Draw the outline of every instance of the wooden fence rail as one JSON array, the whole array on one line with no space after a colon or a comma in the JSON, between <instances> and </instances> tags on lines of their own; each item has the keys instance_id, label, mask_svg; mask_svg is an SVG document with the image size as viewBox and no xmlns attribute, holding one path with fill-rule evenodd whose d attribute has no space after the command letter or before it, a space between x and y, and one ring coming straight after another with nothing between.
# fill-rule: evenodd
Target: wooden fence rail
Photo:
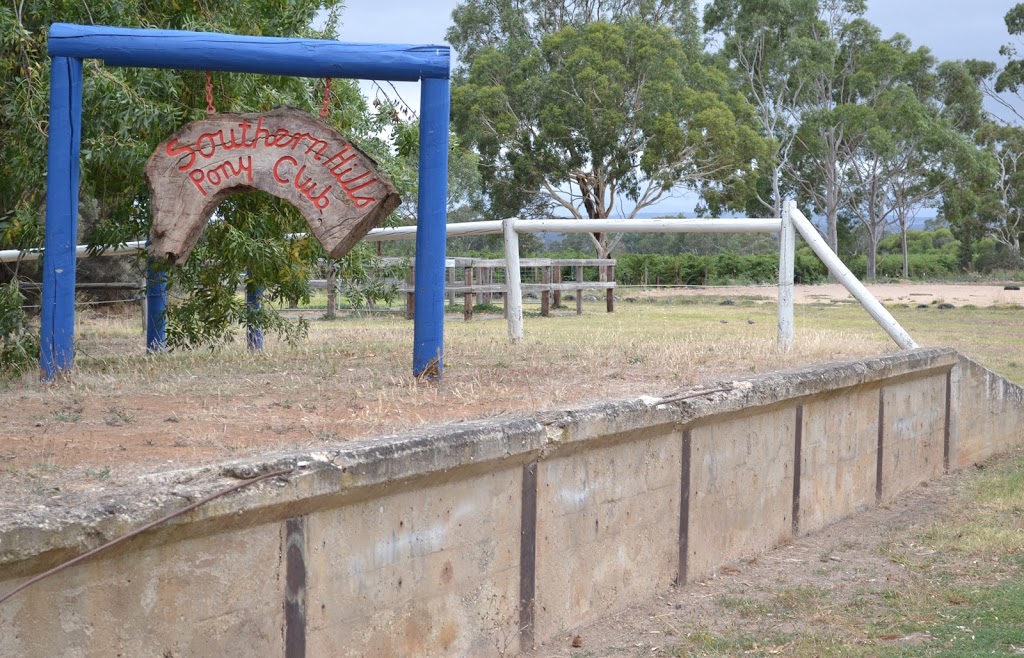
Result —
<instances>
[{"instance_id":1,"label":"wooden fence rail","mask_svg":"<svg viewBox=\"0 0 1024 658\"><path fill-rule=\"evenodd\" d=\"M529 273L521 287L524 298L539 299L542 317L549 317L551 308L561 308L563 293L574 292L577 314L582 315L585 290L604 290L607 313L614 312L614 291L617 285L614 279L615 259L520 259L520 271ZM464 305L464 320L472 319L473 305L492 303L496 296L501 297L504 313L508 312L505 295L507 290L504 273L506 261L501 259L450 258L446 262L445 293L451 306L456 304L460 295ZM408 275L404 280L393 280L399 293L405 295L405 317L412 320L415 315L415 274L413 264L407 259L396 257L384 257L377 260L385 267L407 263ZM309 282L314 289L331 289L335 287L328 278ZM606 280L590 281L585 279L586 268L599 268L599 279ZM569 282L563 282L563 272L570 268L574 276Z\"/></svg>"}]
</instances>

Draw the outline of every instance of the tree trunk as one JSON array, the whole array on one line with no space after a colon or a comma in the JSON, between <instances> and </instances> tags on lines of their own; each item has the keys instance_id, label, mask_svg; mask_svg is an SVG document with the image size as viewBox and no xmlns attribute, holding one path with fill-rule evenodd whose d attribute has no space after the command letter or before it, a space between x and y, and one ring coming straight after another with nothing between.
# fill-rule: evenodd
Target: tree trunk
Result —
<instances>
[{"instance_id":1,"label":"tree trunk","mask_svg":"<svg viewBox=\"0 0 1024 658\"><path fill-rule=\"evenodd\" d=\"M878 240L874 235L874 231L869 229L868 234L867 267L866 277L869 281L874 282L876 281L876 264Z\"/></svg>"},{"instance_id":2,"label":"tree trunk","mask_svg":"<svg viewBox=\"0 0 1024 658\"><path fill-rule=\"evenodd\" d=\"M782 205L780 179L781 175L779 166L774 166L772 173L772 184L773 206L773 217L778 218L782 218Z\"/></svg>"},{"instance_id":3,"label":"tree trunk","mask_svg":"<svg viewBox=\"0 0 1024 658\"><path fill-rule=\"evenodd\" d=\"M907 227L905 221L901 218L900 222L901 230L901 247L903 262L903 278L908 279L910 275L909 272L909 259L907 239Z\"/></svg>"},{"instance_id":4,"label":"tree trunk","mask_svg":"<svg viewBox=\"0 0 1024 658\"><path fill-rule=\"evenodd\" d=\"M825 205L827 225L827 240L830 247L838 257L838 196L836 187L831 180L827 180L826 183ZM829 282L836 283L839 279L829 270L828 277Z\"/></svg>"},{"instance_id":5,"label":"tree trunk","mask_svg":"<svg viewBox=\"0 0 1024 658\"><path fill-rule=\"evenodd\" d=\"M337 314L337 303L336 299L337 291L337 265L332 262L328 265L327 274L327 307L325 316L329 319L335 319Z\"/></svg>"},{"instance_id":6,"label":"tree trunk","mask_svg":"<svg viewBox=\"0 0 1024 658\"><path fill-rule=\"evenodd\" d=\"M827 238L830 248L838 255L838 211L837 186L832 179L825 181L826 189L826 198ZM834 173L835 166L832 167Z\"/></svg>"}]
</instances>

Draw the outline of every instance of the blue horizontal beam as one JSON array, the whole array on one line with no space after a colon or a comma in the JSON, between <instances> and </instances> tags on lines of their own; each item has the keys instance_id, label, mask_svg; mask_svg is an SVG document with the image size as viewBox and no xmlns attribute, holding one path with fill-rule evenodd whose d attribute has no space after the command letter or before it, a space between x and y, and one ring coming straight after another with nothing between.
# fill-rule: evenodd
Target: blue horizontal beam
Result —
<instances>
[{"instance_id":1,"label":"blue horizontal beam","mask_svg":"<svg viewBox=\"0 0 1024 658\"><path fill-rule=\"evenodd\" d=\"M429 78L446 80L450 75L450 48L445 45L421 45L345 43L337 41L291 38L242 36L213 33L125 28L55 23L50 28L48 47L51 57L99 59L112 66L209 70L273 75L413 81Z\"/></svg>"}]
</instances>

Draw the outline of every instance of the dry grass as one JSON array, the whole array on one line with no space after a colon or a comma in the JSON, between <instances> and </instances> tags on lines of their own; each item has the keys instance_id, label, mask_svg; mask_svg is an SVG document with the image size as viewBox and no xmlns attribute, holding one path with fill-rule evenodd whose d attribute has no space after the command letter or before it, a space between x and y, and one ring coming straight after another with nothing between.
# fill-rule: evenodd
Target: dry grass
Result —
<instances>
[{"instance_id":1,"label":"dry grass","mask_svg":"<svg viewBox=\"0 0 1024 658\"><path fill-rule=\"evenodd\" d=\"M411 377L413 324L394 315L313 321L309 339L294 349L268 337L264 354L248 354L241 341L217 351L178 352L147 358L142 352L141 322L137 315L84 312L78 315L77 368L65 382L47 387L29 376L0 390L0 420L7 430L0 440L0 468L45 487L65 485L87 471L111 467L113 478L141 468L151 469L292 448L314 446L405 431L419 426L580 406L599 400L669 393L677 389L819 362L853 359L897 349L861 309L844 303L798 306L796 347L790 354L777 352L775 305L737 298L733 305L720 305L720 299L660 298L618 303L616 314L604 314L602 304L588 304L582 318L567 310L545 319L528 306L523 345L510 345L501 315L479 315L469 324L452 315L446 319L445 375L441 383L420 382ZM1018 380L1024 377L1016 347L1024 336L1019 309L896 309L897 316L923 345L954 345Z\"/></svg>"}]
</instances>

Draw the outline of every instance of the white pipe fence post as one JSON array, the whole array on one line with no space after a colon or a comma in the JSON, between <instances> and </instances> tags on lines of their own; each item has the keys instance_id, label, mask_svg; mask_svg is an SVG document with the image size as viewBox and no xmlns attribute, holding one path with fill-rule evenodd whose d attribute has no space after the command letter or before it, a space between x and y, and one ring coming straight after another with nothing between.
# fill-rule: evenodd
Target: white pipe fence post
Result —
<instances>
[{"instance_id":1,"label":"white pipe fence post","mask_svg":"<svg viewBox=\"0 0 1024 658\"><path fill-rule=\"evenodd\" d=\"M800 210L794 207L791 213L791 218L796 229L828 269L861 304L895 342L903 349L916 349L918 345L879 301L875 298L838 257L821 237L816 229Z\"/></svg>"},{"instance_id":2,"label":"white pipe fence post","mask_svg":"<svg viewBox=\"0 0 1024 658\"><path fill-rule=\"evenodd\" d=\"M515 229L516 217L502 220L506 266L505 267L506 280L505 303L507 310L508 331L511 342L518 345L524 337L519 245L518 235Z\"/></svg>"},{"instance_id":3,"label":"white pipe fence post","mask_svg":"<svg viewBox=\"0 0 1024 658\"><path fill-rule=\"evenodd\" d=\"M782 225L779 237L780 245L778 306L778 349L782 351L789 351L793 348L794 336L794 288L795 266L795 234L792 218L792 211L795 206L795 201L788 200L783 203L782 216Z\"/></svg>"}]
</instances>

